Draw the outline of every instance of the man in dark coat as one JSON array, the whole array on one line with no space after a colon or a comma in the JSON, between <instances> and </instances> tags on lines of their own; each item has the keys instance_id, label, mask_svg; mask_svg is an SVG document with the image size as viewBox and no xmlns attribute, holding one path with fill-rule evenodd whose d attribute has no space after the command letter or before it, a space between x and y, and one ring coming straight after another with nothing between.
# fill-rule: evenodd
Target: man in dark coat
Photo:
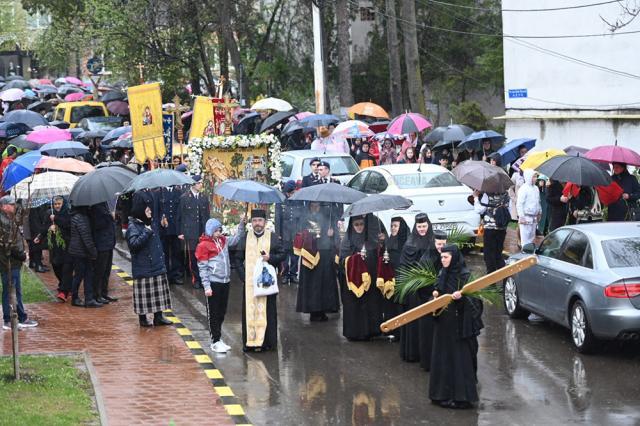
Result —
<instances>
[{"instance_id":1,"label":"man in dark coat","mask_svg":"<svg viewBox=\"0 0 640 426\"><path fill-rule=\"evenodd\" d=\"M195 254L195 250L200 237L205 231L206 222L210 216L210 204L207 196L201 193L202 187L201 176L197 175L192 177L195 182L180 198L177 216L177 221L176 225L179 239L184 241L188 265L193 285L197 289L203 288L201 282Z\"/></svg>"},{"instance_id":2,"label":"man in dark coat","mask_svg":"<svg viewBox=\"0 0 640 426\"><path fill-rule=\"evenodd\" d=\"M115 214L110 211L106 202L91 206L90 216L92 233L97 252L97 257L95 263L93 281L94 296L96 301L103 304L107 304L111 302L115 302L119 299L108 295L109 278L113 261L113 249L115 248L116 238Z\"/></svg>"},{"instance_id":3,"label":"man in dark coat","mask_svg":"<svg viewBox=\"0 0 640 426\"><path fill-rule=\"evenodd\" d=\"M160 222L160 238L162 242L167 273L167 277L170 284L183 285L180 241L178 238L177 217L180 202L180 198L183 192L180 186L173 186L161 189L159 202Z\"/></svg>"},{"instance_id":4,"label":"man in dark coat","mask_svg":"<svg viewBox=\"0 0 640 426\"><path fill-rule=\"evenodd\" d=\"M258 297L254 296L254 290L253 279L257 262L267 262L276 267L284 258L282 247L276 234L265 229L266 223L266 211L254 209L251 214L251 229L242 234L236 245L230 247L237 260L238 266L237 271L243 284L242 334L244 351L262 351L277 348L277 294Z\"/></svg>"},{"instance_id":5,"label":"man in dark coat","mask_svg":"<svg viewBox=\"0 0 640 426\"><path fill-rule=\"evenodd\" d=\"M37 272L43 273L49 271L49 269L43 266L42 251L46 247L48 228L50 224L48 212L50 208L49 204L29 209L29 218L28 218L31 237L28 242L29 246L30 266Z\"/></svg>"},{"instance_id":6,"label":"man in dark coat","mask_svg":"<svg viewBox=\"0 0 640 426\"><path fill-rule=\"evenodd\" d=\"M545 194L547 202L550 208L550 221L548 231L550 232L564 225L567 220L568 208L567 203L562 202L561 198L563 194L563 186L560 182L550 179L547 184L548 185Z\"/></svg>"},{"instance_id":7,"label":"man in dark coat","mask_svg":"<svg viewBox=\"0 0 640 426\"><path fill-rule=\"evenodd\" d=\"M628 220L628 213L629 207L637 202L640 197L640 185L635 177L628 172L626 163L613 163L613 173L612 180L618 184L622 188L623 192L622 196L615 202L608 206L608 216L607 221L623 221Z\"/></svg>"},{"instance_id":8,"label":"man in dark coat","mask_svg":"<svg viewBox=\"0 0 640 426\"><path fill-rule=\"evenodd\" d=\"M284 250L285 256L282 273L283 278L290 283L297 283L298 265L298 256L294 255L293 250L293 243L295 236L299 229L300 216L303 208L302 203L289 200L295 191L295 181L287 181L283 187L283 192L287 198L284 202L276 205L275 220L276 233L280 239Z\"/></svg>"},{"instance_id":9,"label":"man in dark coat","mask_svg":"<svg viewBox=\"0 0 640 426\"><path fill-rule=\"evenodd\" d=\"M69 248L68 253L72 257L73 261L72 306L84 306L90 308L94 308L103 307L102 303L96 301L92 283L94 263L97 258L97 250L92 236L90 220L88 216L88 207L74 207L71 214L71 227ZM79 297L79 286L83 281L85 300L84 303Z\"/></svg>"},{"instance_id":10,"label":"man in dark coat","mask_svg":"<svg viewBox=\"0 0 640 426\"><path fill-rule=\"evenodd\" d=\"M303 177L302 184L303 188L317 184L319 180L319 173L318 168L320 167L321 161L319 158L313 158L310 163L311 173L308 175Z\"/></svg>"}]
</instances>

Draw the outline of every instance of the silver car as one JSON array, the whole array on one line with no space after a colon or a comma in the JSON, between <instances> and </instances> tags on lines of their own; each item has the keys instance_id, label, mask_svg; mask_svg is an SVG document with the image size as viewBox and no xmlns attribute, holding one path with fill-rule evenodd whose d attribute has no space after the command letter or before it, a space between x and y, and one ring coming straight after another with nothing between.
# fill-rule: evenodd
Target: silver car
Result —
<instances>
[{"instance_id":1,"label":"silver car","mask_svg":"<svg viewBox=\"0 0 640 426\"><path fill-rule=\"evenodd\" d=\"M532 312L570 329L573 342L578 351L584 353L592 351L597 347L598 339L609 339L636 340L640 338L640 222L611 222L566 226L558 229L549 234L537 248L534 244L525 244L522 253L512 255L507 262L514 261L531 254L537 255L539 264L506 280L504 288L504 304L507 314L512 318L525 318Z\"/></svg>"}]
</instances>

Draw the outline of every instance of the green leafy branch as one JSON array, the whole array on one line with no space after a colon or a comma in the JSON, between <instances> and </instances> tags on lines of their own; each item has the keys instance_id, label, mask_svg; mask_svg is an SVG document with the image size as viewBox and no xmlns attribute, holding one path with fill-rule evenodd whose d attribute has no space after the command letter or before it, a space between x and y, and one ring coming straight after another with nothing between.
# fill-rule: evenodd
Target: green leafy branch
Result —
<instances>
[{"instance_id":1,"label":"green leafy branch","mask_svg":"<svg viewBox=\"0 0 640 426\"><path fill-rule=\"evenodd\" d=\"M404 303L407 296L416 293L419 289L435 285L437 277L437 271L433 264L429 263L423 264L413 264L400 267L397 272L396 277L396 282L394 290L395 300L400 303Z\"/></svg>"}]
</instances>

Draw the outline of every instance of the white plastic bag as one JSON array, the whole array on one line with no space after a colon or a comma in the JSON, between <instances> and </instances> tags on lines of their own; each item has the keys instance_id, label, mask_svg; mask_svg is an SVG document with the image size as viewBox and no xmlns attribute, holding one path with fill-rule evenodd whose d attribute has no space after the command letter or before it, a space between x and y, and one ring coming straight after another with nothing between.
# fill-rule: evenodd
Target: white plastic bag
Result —
<instances>
[{"instance_id":1,"label":"white plastic bag","mask_svg":"<svg viewBox=\"0 0 640 426\"><path fill-rule=\"evenodd\" d=\"M254 297L268 296L279 293L277 281L277 276L275 268L267 262L261 261L257 262L254 271Z\"/></svg>"}]
</instances>

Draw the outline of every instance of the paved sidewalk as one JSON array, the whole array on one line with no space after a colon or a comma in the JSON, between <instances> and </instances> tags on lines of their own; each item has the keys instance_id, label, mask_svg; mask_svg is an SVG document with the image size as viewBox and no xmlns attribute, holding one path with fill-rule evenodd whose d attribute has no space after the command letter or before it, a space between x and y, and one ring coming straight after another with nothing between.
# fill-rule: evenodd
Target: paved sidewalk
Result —
<instances>
[{"instance_id":1,"label":"paved sidewalk","mask_svg":"<svg viewBox=\"0 0 640 426\"><path fill-rule=\"evenodd\" d=\"M173 326L146 328L140 328L132 306L132 289L123 280L112 273L111 280L112 295L120 298L119 302L97 309L73 307L68 303L53 302L27 305L26 309L30 317L39 321L40 327L20 331L20 353L65 352L88 352L95 370L98 386L106 412L106 417L110 425L167 425L171 422L177 426L186 425L225 425L234 424L213 387ZM0 335L0 347L4 355L11 353L11 332L3 331ZM52 273L38 274L49 289L55 290L57 283Z\"/></svg>"}]
</instances>

